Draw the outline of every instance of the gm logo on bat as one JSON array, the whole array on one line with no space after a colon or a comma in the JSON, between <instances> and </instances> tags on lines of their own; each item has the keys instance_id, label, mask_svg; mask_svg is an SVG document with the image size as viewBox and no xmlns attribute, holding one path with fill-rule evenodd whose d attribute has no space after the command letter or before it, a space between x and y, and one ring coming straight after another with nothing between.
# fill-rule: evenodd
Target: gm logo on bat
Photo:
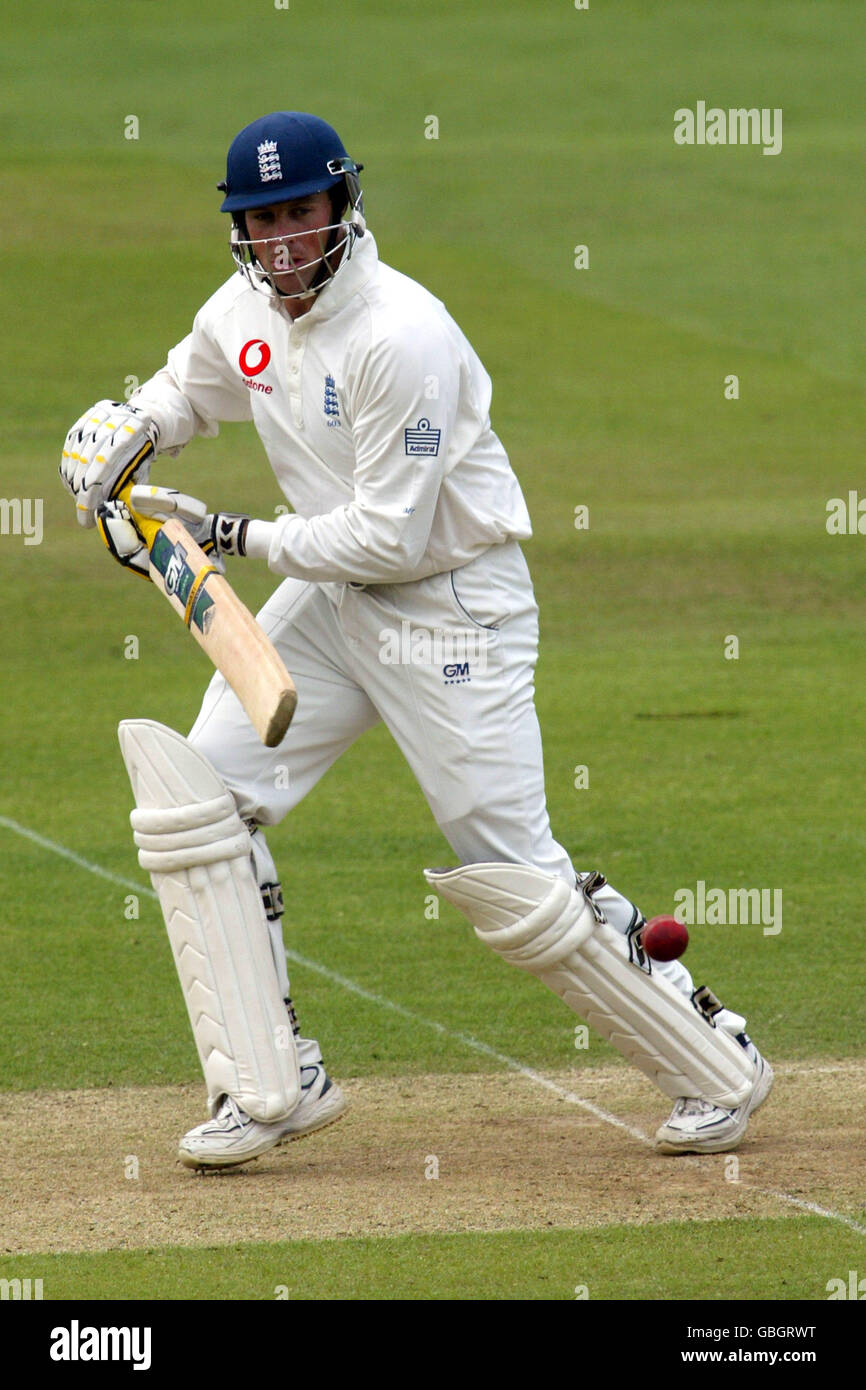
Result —
<instances>
[{"instance_id":1,"label":"gm logo on bat","mask_svg":"<svg viewBox=\"0 0 866 1390\"><path fill-rule=\"evenodd\" d=\"M188 627L194 625L203 633L208 632L214 617L214 601L207 592L207 581L214 568L209 566L197 576L188 563L187 552L181 544L173 545L161 530L157 535L150 553L152 563L163 577L166 593L185 607L184 620Z\"/></svg>"},{"instance_id":2,"label":"gm logo on bat","mask_svg":"<svg viewBox=\"0 0 866 1390\"><path fill-rule=\"evenodd\" d=\"M173 548L163 572L167 594L179 596L185 603L187 594L180 595L179 590L185 575L187 579L186 590L191 586L192 572L186 564L186 553L182 547Z\"/></svg>"}]
</instances>

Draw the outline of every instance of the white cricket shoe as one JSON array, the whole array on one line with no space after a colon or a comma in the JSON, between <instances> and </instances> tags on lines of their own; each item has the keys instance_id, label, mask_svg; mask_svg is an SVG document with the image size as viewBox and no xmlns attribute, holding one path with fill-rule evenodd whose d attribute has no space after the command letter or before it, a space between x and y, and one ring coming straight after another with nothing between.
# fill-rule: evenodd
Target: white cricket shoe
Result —
<instances>
[{"instance_id":1,"label":"white cricket shoe","mask_svg":"<svg viewBox=\"0 0 866 1390\"><path fill-rule=\"evenodd\" d=\"M774 1079L771 1066L751 1044L757 1069L756 1081L750 1097L739 1107L733 1110L724 1109L698 1098L679 1098L667 1122L658 1129L655 1138L655 1146L658 1151L669 1154L726 1152L735 1149L744 1137L750 1115L762 1105L769 1095Z\"/></svg>"},{"instance_id":2,"label":"white cricket shoe","mask_svg":"<svg viewBox=\"0 0 866 1390\"><path fill-rule=\"evenodd\" d=\"M285 1141L297 1140L338 1120L348 1108L348 1102L340 1087L330 1081L322 1065L301 1067L302 1092L300 1101L288 1117L271 1123L259 1122L248 1116L231 1096L225 1096L216 1116L188 1132L180 1142L178 1152L179 1161L187 1167L204 1170L228 1168L247 1162Z\"/></svg>"}]
</instances>

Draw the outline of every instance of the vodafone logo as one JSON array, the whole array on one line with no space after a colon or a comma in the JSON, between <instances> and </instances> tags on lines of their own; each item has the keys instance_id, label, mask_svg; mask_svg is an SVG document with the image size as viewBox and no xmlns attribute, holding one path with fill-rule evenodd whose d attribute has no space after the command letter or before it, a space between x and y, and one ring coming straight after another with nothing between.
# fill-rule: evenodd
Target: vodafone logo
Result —
<instances>
[{"instance_id":1,"label":"vodafone logo","mask_svg":"<svg viewBox=\"0 0 866 1390\"><path fill-rule=\"evenodd\" d=\"M253 339L245 343L239 355L239 365L245 377L253 377L262 372L268 365L271 359L271 351L267 343L260 339Z\"/></svg>"}]
</instances>

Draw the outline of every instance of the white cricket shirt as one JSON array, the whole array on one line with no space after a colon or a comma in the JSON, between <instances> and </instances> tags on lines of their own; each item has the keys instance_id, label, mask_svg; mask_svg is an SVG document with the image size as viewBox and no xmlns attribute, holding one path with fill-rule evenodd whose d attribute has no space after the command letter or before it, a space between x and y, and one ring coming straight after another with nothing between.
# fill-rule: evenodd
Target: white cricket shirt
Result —
<instances>
[{"instance_id":1,"label":"white cricket shirt","mask_svg":"<svg viewBox=\"0 0 866 1390\"><path fill-rule=\"evenodd\" d=\"M494 544L530 537L531 525L522 493L505 451L490 425L491 382L479 359L443 304L417 283L380 262L373 236L367 231L309 311L293 322L270 295L253 289L238 271L198 311L191 334L169 353L167 363L132 399L159 424L161 451L179 448L196 435L215 436L220 421L253 420L281 489L295 513L250 526L248 551L265 557L274 573L319 581L379 583L409 582L466 564Z\"/></svg>"}]
</instances>

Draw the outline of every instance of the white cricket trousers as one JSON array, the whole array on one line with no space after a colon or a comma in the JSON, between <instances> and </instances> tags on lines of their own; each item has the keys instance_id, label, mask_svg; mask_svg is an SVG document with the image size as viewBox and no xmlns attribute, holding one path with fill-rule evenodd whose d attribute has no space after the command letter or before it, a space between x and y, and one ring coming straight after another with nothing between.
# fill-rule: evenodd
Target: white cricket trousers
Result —
<instances>
[{"instance_id":1,"label":"white cricket trousers","mask_svg":"<svg viewBox=\"0 0 866 1390\"><path fill-rule=\"evenodd\" d=\"M494 547L463 567L411 583L365 586L285 579L257 616L296 682L299 704L284 741L274 750L263 747L229 686L218 672L211 682L189 739L208 757L235 796L241 816L265 826L276 824L311 790L344 750L380 720L385 723L414 773L438 826L460 864L490 861L527 863L574 884L574 869L566 850L553 838L546 805L541 737L534 702L534 676L538 647L538 611L526 562L517 541ZM596 898L614 927L626 932L634 919L634 906L608 885ZM254 857L260 883L273 876L272 862L258 832ZM680 961L663 970L687 995L693 982Z\"/></svg>"},{"instance_id":2,"label":"white cricket trousers","mask_svg":"<svg viewBox=\"0 0 866 1390\"><path fill-rule=\"evenodd\" d=\"M487 861L525 862L570 880L573 870L567 853L552 837L546 806L540 733L534 705L534 674L538 641L537 608L528 571L520 546L515 542L493 548L463 568L408 584L378 585L362 588L285 579L257 617L290 671L298 688L298 708L284 741L274 750L261 745L232 691L218 673L212 681L189 739L211 760L237 799L240 815L266 826L278 823L309 792L344 750L380 720L386 724L416 777L436 821L460 863Z\"/></svg>"}]
</instances>

